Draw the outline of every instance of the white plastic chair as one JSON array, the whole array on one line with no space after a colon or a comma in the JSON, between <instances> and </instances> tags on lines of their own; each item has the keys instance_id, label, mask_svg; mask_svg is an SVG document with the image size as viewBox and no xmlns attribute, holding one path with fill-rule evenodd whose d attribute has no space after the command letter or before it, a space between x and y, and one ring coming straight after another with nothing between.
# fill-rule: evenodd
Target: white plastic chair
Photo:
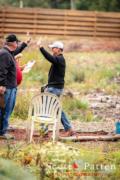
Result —
<instances>
[{"instance_id":1,"label":"white plastic chair","mask_svg":"<svg viewBox=\"0 0 120 180\"><path fill-rule=\"evenodd\" d=\"M29 140L31 143L33 136L35 122L38 122L40 126L40 123L43 123L49 125L49 124L53 124L53 134L52 136L53 142L58 139L59 133L59 125L61 117L61 106L59 98L55 95L50 93L45 92L37 95L33 97L29 108L28 119L29 123L30 121L29 128Z\"/></svg>"}]
</instances>

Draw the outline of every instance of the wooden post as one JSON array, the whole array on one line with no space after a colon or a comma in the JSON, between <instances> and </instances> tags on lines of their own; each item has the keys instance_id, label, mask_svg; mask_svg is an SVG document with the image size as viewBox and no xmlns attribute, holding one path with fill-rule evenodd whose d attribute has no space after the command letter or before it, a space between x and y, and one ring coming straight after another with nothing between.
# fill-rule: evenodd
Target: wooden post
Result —
<instances>
[{"instance_id":1,"label":"wooden post","mask_svg":"<svg viewBox=\"0 0 120 180\"><path fill-rule=\"evenodd\" d=\"M23 8L23 0L20 0L19 5L20 8Z\"/></svg>"},{"instance_id":2,"label":"wooden post","mask_svg":"<svg viewBox=\"0 0 120 180\"><path fill-rule=\"evenodd\" d=\"M33 27L34 25L33 30L33 35L36 36L37 32L37 10L35 10L34 13L34 23Z\"/></svg>"},{"instance_id":3,"label":"wooden post","mask_svg":"<svg viewBox=\"0 0 120 180\"><path fill-rule=\"evenodd\" d=\"M97 11L95 11L95 15L94 19L95 17L94 26L94 33L93 37L96 38L97 34Z\"/></svg>"},{"instance_id":4,"label":"wooden post","mask_svg":"<svg viewBox=\"0 0 120 180\"><path fill-rule=\"evenodd\" d=\"M76 9L75 4L75 0L70 0L70 8L72 9Z\"/></svg>"},{"instance_id":5,"label":"wooden post","mask_svg":"<svg viewBox=\"0 0 120 180\"><path fill-rule=\"evenodd\" d=\"M66 37L67 33L67 15L68 17L67 12L65 9L64 14L64 37Z\"/></svg>"}]
</instances>

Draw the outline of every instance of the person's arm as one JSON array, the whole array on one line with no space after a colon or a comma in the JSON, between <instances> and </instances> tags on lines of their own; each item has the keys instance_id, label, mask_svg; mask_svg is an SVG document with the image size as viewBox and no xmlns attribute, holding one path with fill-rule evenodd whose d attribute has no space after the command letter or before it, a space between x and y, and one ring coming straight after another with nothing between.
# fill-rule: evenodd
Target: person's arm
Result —
<instances>
[{"instance_id":1,"label":"person's arm","mask_svg":"<svg viewBox=\"0 0 120 180\"><path fill-rule=\"evenodd\" d=\"M31 41L31 37L29 36L26 41L21 43L19 47L18 45L18 48L13 52L14 56L20 53L29 45Z\"/></svg>"},{"instance_id":2,"label":"person's arm","mask_svg":"<svg viewBox=\"0 0 120 180\"><path fill-rule=\"evenodd\" d=\"M54 56L49 53L42 47L40 47L40 50L44 57L50 62L54 64L55 63L60 63L60 57L56 56Z\"/></svg>"},{"instance_id":3,"label":"person's arm","mask_svg":"<svg viewBox=\"0 0 120 180\"><path fill-rule=\"evenodd\" d=\"M20 53L27 47L27 43L23 42L19 45L21 46L17 46L19 47L13 52L14 56Z\"/></svg>"}]
</instances>

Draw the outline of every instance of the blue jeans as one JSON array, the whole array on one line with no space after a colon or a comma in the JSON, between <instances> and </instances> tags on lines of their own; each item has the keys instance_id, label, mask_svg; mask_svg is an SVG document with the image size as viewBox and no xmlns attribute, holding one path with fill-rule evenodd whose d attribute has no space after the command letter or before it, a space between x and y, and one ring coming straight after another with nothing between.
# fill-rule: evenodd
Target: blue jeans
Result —
<instances>
[{"instance_id":1,"label":"blue jeans","mask_svg":"<svg viewBox=\"0 0 120 180\"><path fill-rule=\"evenodd\" d=\"M71 127L71 125L65 113L62 111L61 117L61 121L64 127L65 131L69 130ZM64 89L60 89L52 87L48 87L48 89L47 87L45 91L49 92L58 96L59 98L61 94L62 94L63 90Z\"/></svg>"},{"instance_id":2,"label":"blue jeans","mask_svg":"<svg viewBox=\"0 0 120 180\"><path fill-rule=\"evenodd\" d=\"M0 108L0 135L2 135L6 133L9 123L9 119L11 114L13 110L15 105L16 97L17 88L12 88L14 89L7 89L4 95L5 104L5 108Z\"/></svg>"}]
</instances>

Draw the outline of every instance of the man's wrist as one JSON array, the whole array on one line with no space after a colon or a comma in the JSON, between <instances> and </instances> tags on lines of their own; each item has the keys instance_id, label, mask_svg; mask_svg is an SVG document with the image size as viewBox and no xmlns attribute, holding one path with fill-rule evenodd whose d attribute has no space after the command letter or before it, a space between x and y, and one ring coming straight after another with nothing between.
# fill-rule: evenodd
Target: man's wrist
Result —
<instances>
[{"instance_id":1,"label":"man's wrist","mask_svg":"<svg viewBox=\"0 0 120 180\"><path fill-rule=\"evenodd\" d=\"M43 45L40 45L39 47L40 49L43 48Z\"/></svg>"}]
</instances>

